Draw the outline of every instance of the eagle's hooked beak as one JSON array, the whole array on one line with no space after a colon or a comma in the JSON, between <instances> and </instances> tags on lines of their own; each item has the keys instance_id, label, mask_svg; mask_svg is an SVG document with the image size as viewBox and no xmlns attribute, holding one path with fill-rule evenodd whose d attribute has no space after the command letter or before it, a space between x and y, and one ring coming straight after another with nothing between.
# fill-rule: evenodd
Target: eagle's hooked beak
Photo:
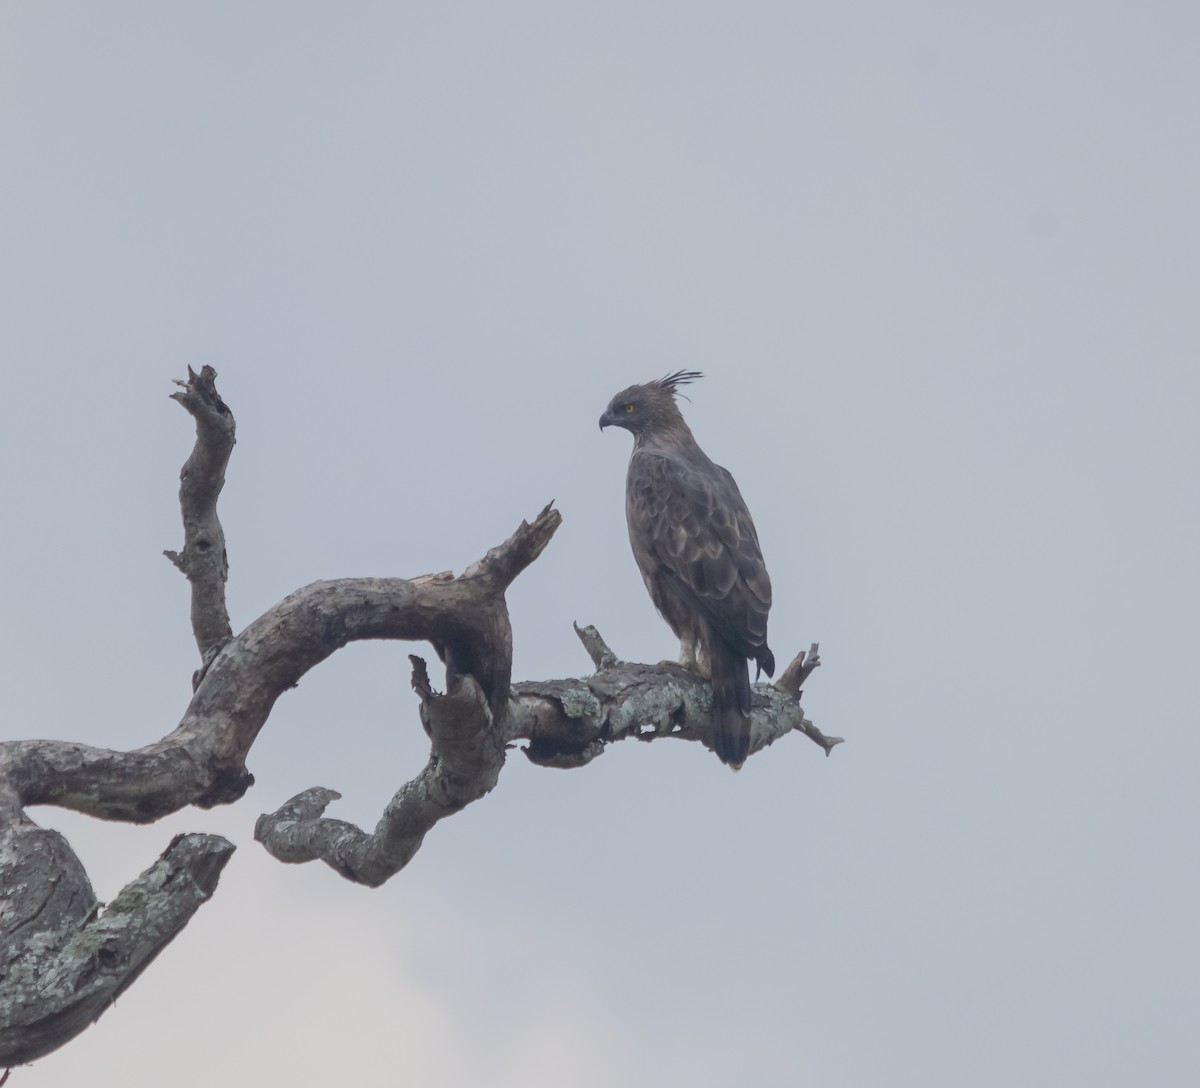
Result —
<instances>
[{"instance_id":1,"label":"eagle's hooked beak","mask_svg":"<svg viewBox=\"0 0 1200 1088\"><path fill-rule=\"evenodd\" d=\"M601 431L608 425L612 425L614 421L610 411L606 410L601 416L599 420L599 427Z\"/></svg>"}]
</instances>

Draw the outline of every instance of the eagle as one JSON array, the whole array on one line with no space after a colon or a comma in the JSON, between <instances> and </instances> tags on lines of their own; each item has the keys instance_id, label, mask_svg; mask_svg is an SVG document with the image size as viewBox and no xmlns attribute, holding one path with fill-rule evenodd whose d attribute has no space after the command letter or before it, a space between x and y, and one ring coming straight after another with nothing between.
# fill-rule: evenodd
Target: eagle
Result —
<instances>
[{"instance_id":1,"label":"eagle","mask_svg":"<svg viewBox=\"0 0 1200 1088\"><path fill-rule=\"evenodd\" d=\"M631 549L652 601L681 643L681 664L711 680L714 750L720 759L737 771L749 753L751 722L750 660L756 661L757 673L774 674L774 657L767 643L767 622L771 601L771 584L750 513L731 474L708 457L695 440L676 403L677 389L702 377L697 371L678 371L657 380L627 388L614 397L600 419L600 428L619 425L634 434L634 446L627 473L626 512Z\"/></svg>"}]
</instances>

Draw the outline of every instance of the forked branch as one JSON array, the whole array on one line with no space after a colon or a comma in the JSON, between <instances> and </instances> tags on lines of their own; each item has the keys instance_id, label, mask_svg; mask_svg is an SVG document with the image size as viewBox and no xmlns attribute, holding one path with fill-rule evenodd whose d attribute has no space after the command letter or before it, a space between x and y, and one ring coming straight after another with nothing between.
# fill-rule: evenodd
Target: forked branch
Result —
<instances>
[{"instance_id":1,"label":"forked branch","mask_svg":"<svg viewBox=\"0 0 1200 1088\"><path fill-rule=\"evenodd\" d=\"M512 635L504 593L513 580L542 553L562 519L550 505L459 576L444 573L413 578L353 578L313 583L291 594L233 636L226 607L227 554L216 506L235 439L234 417L215 389L215 370L190 371L174 397L195 419L197 442L181 473L182 553L166 552L191 583L191 625L201 658L190 700L177 727L160 741L126 753L63 741L33 740L0 743L0 1015L0 1067L40 1057L74 1036L109 1006L211 895L234 846L215 835L182 835L105 910L97 903L86 873L61 834L34 825L25 811L33 804L54 805L107 819L145 824L189 805L209 807L239 799L254 782L245 762L278 697L322 661L353 640L386 639L429 642L443 665L445 693L436 692L424 660L411 657L420 719L431 741L428 762L394 797L371 833L323 814L339 794L322 786L308 789L256 823L255 836L279 861L323 860L346 878L374 887L407 865L435 823L487 794L497 783L508 749L521 740L528 759L542 766L579 767L625 737L711 741L710 688L700 677L677 666L622 663L593 628L576 629L597 671L583 679L511 683ZM789 732L803 732L828 752L841 738L827 738L805 718L799 702L801 686L819 662L816 645L789 665L775 685L755 685L751 752L765 748Z\"/></svg>"}]
</instances>

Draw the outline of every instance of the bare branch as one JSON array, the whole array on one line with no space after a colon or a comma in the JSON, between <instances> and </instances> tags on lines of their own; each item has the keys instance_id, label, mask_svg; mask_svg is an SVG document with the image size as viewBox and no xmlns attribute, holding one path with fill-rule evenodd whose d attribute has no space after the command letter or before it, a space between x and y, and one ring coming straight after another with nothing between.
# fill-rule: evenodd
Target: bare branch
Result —
<instances>
[{"instance_id":1,"label":"bare branch","mask_svg":"<svg viewBox=\"0 0 1200 1088\"><path fill-rule=\"evenodd\" d=\"M782 692L798 699L803 685L811 673L821 664L818 652L819 644L814 642L807 653L801 651L789 664L774 686Z\"/></svg>"},{"instance_id":2,"label":"bare branch","mask_svg":"<svg viewBox=\"0 0 1200 1088\"><path fill-rule=\"evenodd\" d=\"M462 578L485 578L492 579L505 589L540 555L561 523L561 515L554 509L552 501L542 509L532 523L523 521L516 531L503 543L489 550L485 557L470 566L463 574Z\"/></svg>"},{"instance_id":3,"label":"bare branch","mask_svg":"<svg viewBox=\"0 0 1200 1088\"><path fill-rule=\"evenodd\" d=\"M171 395L193 416L196 426L196 444L181 472L180 502L185 534L183 553L163 552L188 579L192 589L191 621L202 664L193 679L194 689L215 656L232 637L225 597L228 563L223 529L217 514L217 501L224 484L224 475L235 440L235 419L215 389L216 370L205 365L199 374L188 368L188 382L176 381L183 391Z\"/></svg>"},{"instance_id":4,"label":"bare branch","mask_svg":"<svg viewBox=\"0 0 1200 1088\"><path fill-rule=\"evenodd\" d=\"M178 727L163 740L127 753L65 742L19 741L1 743L2 772L16 787L21 805L53 804L109 819L148 823L191 803L207 807L239 799L253 782L244 761L280 694L296 685L307 671L350 642L369 639L430 640L445 660L449 685L470 674L479 685L494 717L507 705L511 668L511 634L503 598L504 580L481 577L414 584L403 579L364 578L312 583L280 602L233 639L211 664ZM557 522L557 511L545 520Z\"/></svg>"},{"instance_id":5,"label":"bare branch","mask_svg":"<svg viewBox=\"0 0 1200 1088\"><path fill-rule=\"evenodd\" d=\"M425 660L416 655L408 654L412 668L412 674L410 685L423 699L431 698L434 694Z\"/></svg>"},{"instance_id":6,"label":"bare branch","mask_svg":"<svg viewBox=\"0 0 1200 1088\"><path fill-rule=\"evenodd\" d=\"M835 736L825 736L809 719L804 719L798 728L824 749L827 757L836 745L844 743L844 738Z\"/></svg>"},{"instance_id":7,"label":"bare branch","mask_svg":"<svg viewBox=\"0 0 1200 1088\"><path fill-rule=\"evenodd\" d=\"M0 835L0 882L6 890L0 920L5 937L0 949L0 1065L24 1064L48 1053L95 1021L183 928L214 891L221 871L235 848L226 839L209 835L188 835L175 838L158 861L128 885L103 912L80 863L61 834L27 822Z\"/></svg>"},{"instance_id":8,"label":"bare branch","mask_svg":"<svg viewBox=\"0 0 1200 1088\"><path fill-rule=\"evenodd\" d=\"M589 625L581 629L577 623L573 623L573 627L589 655L597 671L602 671L620 663L618 659L605 642L594 625Z\"/></svg>"},{"instance_id":9,"label":"bare branch","mask_svg":"<svg viewBox=\"0 0 1200 1088\"><path fill-rule=\"evenodd\" d=\"M421 718L433 742L433 752L424 770L396 794L371 834L348 822L324 817L326 806L341 795L318 786L295 796L275 812L259 817L254 835L276 859L292 863L320 860L348 879L373 886L383 883L410 861L435 823L489 792L495 786L504 761L505 742L528 740L523 750L530 761L545 767L578 768L592 761L612 743L630 737L647 741L665 737L712 744L711 687L701 676L673 663L648 665L618 661L594 627L588 627L585 643L610 664L589 678L515 683L501 728L496 728L480 689L466 676L447 696L433 692L424 660L412 654L412 686L421 697ZM828 752L843 739L825 737L804 715L797 698L770 684L754 684L751 753L762 750L792 731L804 734Z\"/></svg>"},{"instance_id":10,"label":"bare branch","mask_svg":"<svg viewBox=\"0 0 1200 1088\"><path fill-rule=\"evenodd\" d=\"M394 796L371 835L344 821L323 818L324 807L339 795L319 788L297 795L274 813L258 818L254 835L277 860L296 863L321 859L346 878L371 886L378 886L408 864L435 823L485 795L496 785L506 752L480 687L466 676L448 694L422 693L421 716L433 740L433 750L425 769Z\"/></svg>"},{"instance_id":11,"label":"bare branch","mask_svg":"<svg viewBox=\"0 0 1200 1088\"><path fill-rule=\"evenodd\" d=\"M711 748L711 687L701 676L669 661L654 666L619 661L593 628L588 628L590 646L604 648L597 656L611 662L584 679L516 683L513 687L514 703L508 722L510 740L529 739L525 752L530 760L542 766L577 767L591 761L610 743L630 736L649 741L662 737L699 741ZM843 738L826 738L804 715L796 696L767 684L753 684L751 753L764 749L791 731L803 733L828 752ZM815 646L808 659L815 659Z\"/></svg>"},{"instance_id":12,"label":"bare branch","mask_svg":"<svg viewBox=\"0 0 1200 1088\"><path fill-rule=\"evenodd\" d=\"M543 766L581 767L619 739L671 737L711 743L711 688L701 677L675 664L652 666L619 661L593 627L575 629L598 670L589 678L512 684L512 633L504 594L513 580L541 554L562 520L551 504L459 576L446 572L414 578L356 578L317 582L292 593L233 637L225 604L226 554L216 506L235 435L234 417L215 390L215 371L205 366L173 395L196 419L196 445L181 474L180 504L186 533L183 554L167 553L192 584L192 627L202 658L189 704L177 727L164 739L128 753L45 739L0 742L0 938L0 1064L27 1061L60 1045L96 1018L178 932L212 891L233 847L215 836L182 836L102 913L83 869L61 835L38 827L24 814L28 805L52 804L112 820L147 823L189 805L208 807L238 800L254 782L245 762L278 697L320 662L353 640L386 639L430 642L445 668L445 695L435 690L424 659L410 654L420 719L432 743L425 767L394 795L372 833L323 815L339 794L322 786L304 791L256 823L255 836L280 861L322 860L348 879L376 887L407 865L434 824L494 789L512 742L525 739L527 758ZM803 732L829 752L841 738L827 738L805 718L799 704L800 686L819 662L815 643L808 655L798 655L775 686L755 685L751 751L761 750L789 732Z\"/></svg>"}]
</instances>

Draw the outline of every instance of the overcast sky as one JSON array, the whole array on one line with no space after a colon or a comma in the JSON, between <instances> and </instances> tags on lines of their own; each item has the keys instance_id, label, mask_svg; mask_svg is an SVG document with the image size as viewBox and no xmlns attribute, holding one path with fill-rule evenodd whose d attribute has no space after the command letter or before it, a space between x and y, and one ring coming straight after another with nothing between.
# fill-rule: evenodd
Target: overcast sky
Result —
<instances>
[{"instance_id":1,"label":"overcast sky","mask_svg":"<svg viewBox=\"0 0 1200 1088\"><path fill-rule=\"evenodd\" d=\"M240 428L223 500L234 629L312 579L461 570L554 498L565 524L511 593L518 679L582 675L590 667L570 624L594 622L621 657L655 662L678 649L647 598L627 545L622 500L629 436L595 427L614 391L680 367L705 371L683 408L702 446L736 476L755 518L776 591L770 641L780 662L819 639L825 664L807 684L807 714L846 742L828 760L805 738L789 737L733 775L700 745L622 743L583 771L539 770L514 752L494 794L435 829L409 868L376 892L349 885L323 866L281 867L252 843L254 817L314 784L345 794L329 814L368 825L426 757L402 644L352 645L282 698L249 759L258 784L239 805L130 829L40 808L33 817L68 834L106 900L183 830L222 832L239 844L214 899L105 1018L65 1049L13 1075L12 1087L435 1083L449 1087L805 1085L817 1088L1191 1085L1200 1080L1200 881L1197 870L1200 311L1199 10L1193 4L1039 3L63 3L8 0L0 6L0 490L2 734L132 748L167 734L185 710L194 666L186 583L159 552L181 544L176 475L193 442L189 418L166 397L188 366L213 365Z\"/></svg>"}]
</instances>

